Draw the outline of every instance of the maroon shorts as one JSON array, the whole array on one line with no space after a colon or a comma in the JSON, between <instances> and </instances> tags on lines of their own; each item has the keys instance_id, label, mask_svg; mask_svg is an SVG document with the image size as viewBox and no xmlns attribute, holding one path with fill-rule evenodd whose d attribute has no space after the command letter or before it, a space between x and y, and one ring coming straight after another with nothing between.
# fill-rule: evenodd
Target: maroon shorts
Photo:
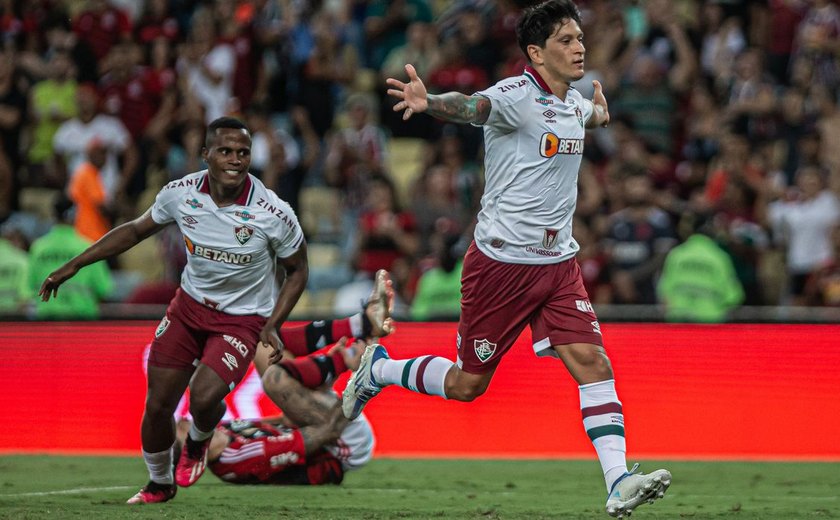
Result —
<instances>
[{"instance_id":1,"label":"maroon shorts","mask_svg":"<svg viewBox=\"0 0 840 520\"><path fill-rule=\"evenodd\" d=\"M538 355L555 355L552 346L576 343L603 344L599 325L584 286L578 263L574 258L560 263L535 265L506 263L490 259L472 243L465 257L462 274L461 316L458 331L458 363L464 371L476 374L488 373L495 369L505 353L514 343L527 325L531 325L534 351Z\"/></svg>"},{"instance_id":2,"label":"maroon shorts","mask_svg":"<svg viewBox=\"0 0 840 520\"><path fill-rule=\"evenodd\" d=\"M257 315L233 315L215 310L200 303L179 289L171 302L164 317L156 330L149 354L148 364L152 366L193 371L199 363L206 365L215 371L232 390L243 378L255 354L260 332L267 318Z\"/></svg>"}]
</instances>

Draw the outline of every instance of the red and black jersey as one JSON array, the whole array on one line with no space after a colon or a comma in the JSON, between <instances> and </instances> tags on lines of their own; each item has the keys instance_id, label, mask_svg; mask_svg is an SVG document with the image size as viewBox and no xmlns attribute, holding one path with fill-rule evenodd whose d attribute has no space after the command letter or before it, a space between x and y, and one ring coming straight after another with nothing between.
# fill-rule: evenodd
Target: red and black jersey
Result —
<instances>
[{"instance_id":1,"label":"red and black jersey","mask_svg":"<svg viewBox=\"0 0 840 520\"><path fill-rule=\"evenodd\" d=\"M307 459L303 438L298 429L276 426L264 421L237 420L220 424L217 429L229 436L230 442L218 459L209 462L208 467L217 476L226 482L244 484L306 485L339 484L343 478L343 469L340 461L328 452L320 451Z\"/></svg>"}]
</instances>

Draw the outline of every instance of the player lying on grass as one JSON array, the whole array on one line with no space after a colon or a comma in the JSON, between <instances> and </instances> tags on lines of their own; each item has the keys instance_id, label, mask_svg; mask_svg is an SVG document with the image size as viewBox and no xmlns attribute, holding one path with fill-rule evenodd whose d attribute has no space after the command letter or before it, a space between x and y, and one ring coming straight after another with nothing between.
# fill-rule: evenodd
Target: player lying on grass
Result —
<instances>
[{"instance_id":1,"label":"player lying on grass","mask_svg":"<svg viewBox=\"0 0 840 520\"><path fill-rule=\"evenodd\" d=\"M340 407L338 400L329 388L340 374L358 366L358 355L350 353L343 343L323 355L315 352L347 336L364 339L369 342L394 332L394 325L390 315L393 309L393 289L389 274L382 270L376 273L373 290L362 313L344 319L316 321L302 326L282 327L280 337L284 345L284 358L277 364L271 364L270 349L258 349L254 358L255 367L262 378L266 394L280 407L289 423L283 427L273 421L255 420L257 424L249 428L241 421L221 424L213 433L214 444L229 452L248 447L240 456L252 450L258 452L265 436L275 436L274 441L288 442L285 451L273 453L232 469L228 468L219 475L230 481L272 482L289 478L294 474L305 474L312 484L333 482L337 474L339 482L345 470L360 466L369 459L374 437L366 420L359 421L333 420L334 407ZM177 488L158 485L152 476L150 483L129 500L129 504L164 502L174 497ZM208 465L224 469L227 458L220 455L216 458L213 446L209 444L200 467L202 473ZM184 434L176 446L185 449L197 449ZM280 468L283 457L277 458L281 453L287 454L287 459L297 456L297 461ZM329 454L333 444L339 447L335 455ZM292 425L293 433L282 431ZM283 477L276 476L288 469ZM183 424L189 429L189 422Z\"/></svg>"},{"instance_id":2,"label":"player lying on grass","mask_svg":"<svg viewBox=\"0 0 840 520\"><path fill-rule=\"evenodd\" d=\"M344 417L339 399L330 387L333 380L345 370L356 370L365 342L358 340L348 347L343 337L327 355L312 354L294 359L285 359L278 364L266 366L263 382L266 393L283 412L281 417L222 422L215 430L208 449L207 468L223 481L242 484L313 485L341 483L345 472L361 467L371 459L374 445L374 435L368 420L362 415L351 421ZM186 439L190 424L187 419L179 423L179 441ZM337 368L323 371L315 367L327 364L333 360Z\"/></svg>"}]
</instances>

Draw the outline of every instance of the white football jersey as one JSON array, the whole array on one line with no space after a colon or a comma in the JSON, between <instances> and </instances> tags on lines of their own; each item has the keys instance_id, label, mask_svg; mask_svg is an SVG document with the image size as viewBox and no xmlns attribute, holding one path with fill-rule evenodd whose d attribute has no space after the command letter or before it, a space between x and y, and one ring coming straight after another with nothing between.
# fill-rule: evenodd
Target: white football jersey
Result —
<instances>
[{"instance_id":1,"label":"white football jersey","mask_svg":"<svg viewBox=\"0 0 840 520\"><path fill-rule=\"evenodd\" d=\"M475 233L476 246L485 254L498 261L523 264L543 264L564 261L574 256L580 248L572 236L572 218L576 207L578 170L581 164L586 123L593 113L593 104L571 87L563 100L557 97L533 68L527 66L522 75L501 80L493 86L476 94L490 98L492 106L487 122L483 124L485 143L485 187Z\"/></svg>"},{"instance_id":2,"label":"white football jersey","mask_svg":"<svg viewBox=\"0 0 840 520\"><path fill-rule=\"evenodd\" d=\"M275 279L277 259L293 255L304 244L304 236L296 216L290 206L265 186L260 180L249 174L242 195L234 204L218 208L210 196L208 173L205 169L168 183L158 194L152 208L151 217L159 224L176 223L184 237L188 260L181 279L181 289L199 302L229 314L269 316L273 310L279 289Z\"/></svg>"}]
</instances>

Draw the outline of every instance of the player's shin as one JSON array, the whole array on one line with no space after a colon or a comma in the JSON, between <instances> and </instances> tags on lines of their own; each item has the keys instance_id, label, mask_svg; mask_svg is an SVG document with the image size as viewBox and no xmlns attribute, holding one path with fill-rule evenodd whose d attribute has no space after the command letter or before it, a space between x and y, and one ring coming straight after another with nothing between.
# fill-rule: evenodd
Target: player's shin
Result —
<instances>
[{"instance_id":1,"label":"player's shin","mask_svg":"<svg viewBox=\"0 0 840 520\"><path fill-rule=\"evenodd\" d=\"M626 462L626 449L624 423L621 403L617 397L614 380L608 380L579 386L581 407L584 427L594 446L604 473L606 486L608 492L616 480L627 471Z\"/></svg>"}]
</instances>

